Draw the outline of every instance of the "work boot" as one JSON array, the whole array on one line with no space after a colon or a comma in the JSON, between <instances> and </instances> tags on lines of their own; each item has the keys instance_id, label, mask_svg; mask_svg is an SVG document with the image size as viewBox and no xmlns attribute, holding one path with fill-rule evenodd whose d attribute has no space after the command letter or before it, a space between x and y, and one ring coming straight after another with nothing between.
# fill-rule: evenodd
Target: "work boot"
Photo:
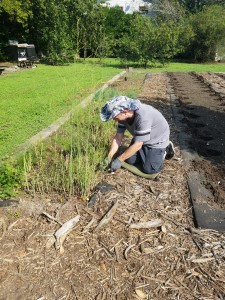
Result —
<instances>
[{"instance_id":1,"label":"work boot","mask_svg":"<svg viewBox=\"0 0 225 300\"><path fill-rule=\"evenodd\" d=\"M172 159L175 153L175 149L173 144L170 140L169 143L169 144L166 148L165 159L169 160Z\"/></svg>"}]
</instances>

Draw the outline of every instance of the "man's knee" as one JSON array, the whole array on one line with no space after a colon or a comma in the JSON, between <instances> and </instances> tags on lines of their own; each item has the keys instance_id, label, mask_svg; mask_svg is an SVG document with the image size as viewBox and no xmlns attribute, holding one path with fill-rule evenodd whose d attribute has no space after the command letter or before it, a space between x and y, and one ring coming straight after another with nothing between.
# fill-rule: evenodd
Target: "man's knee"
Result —
<instances>
[{"instance_id":1,"label":"man's knee","mask_svg":"<svg viewBox=\"0 0 225 300\"><path fill-rule=\"evenodd\" d=\"M154 165L150 164L151 165L143 165L143 172L147 174L155 174L159 173L162 169L163 165L156 165L158 166Z\"/></svg>"}]
</instances>

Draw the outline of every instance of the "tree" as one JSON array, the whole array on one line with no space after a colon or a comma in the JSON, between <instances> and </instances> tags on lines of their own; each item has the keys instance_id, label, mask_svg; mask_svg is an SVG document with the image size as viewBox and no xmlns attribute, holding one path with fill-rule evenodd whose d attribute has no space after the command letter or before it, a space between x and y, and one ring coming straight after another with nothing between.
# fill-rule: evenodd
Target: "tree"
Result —
<instances>
[{"instance_id":1,"label":"tree","mask_svg":"<svg viewBox=\"0 0 225 300\"><path fill-rule=\"evenodd\" d=\"M133 61L137 61L146 67L149 62L155 63L154 62L158 61L164 64L167 60L171 58L176 54L183 50L183 45L180 41L180 38L183 34L183 28L177 25L177 22L170 21L164 22L153 23L150 18L144 18L136 13L133 17L131 24L131 36L124 36L118 41L118 46L120 57L124 59Z\"/></svg>"},{"instance_id":2,"label":"tree","mask_svg":"<svg viewBox=\"0 0 225 300\"><path fill-rule=\"evenodd\" d=\"M225 0L179 0L180 3L185 6L188 11L192 13L195 13L201 11L204 7L214 5L223 5L225 4Z\"/></svg>"},{"instance_id":3,"label":"tree","mask_svg":"<svg viewBox=\"0 0 225 300\"><path fill-rule=\"evenodd\" d=\"M68 23L67 4L67 0L33 0L31 8L32 8L32 15L29 21L29 31L30 39L36 46L39 54L41 54L46 62L52 64L58 64L66 62L71 58L71 40L69 32Z\"/></svg>"},{"instance_id":4,"label":"tree","mask_svg":"<svg viewBox=\"0 0 225 300\"><path fill-rule=\"evenodd\" d=\"M190 17L190 22L192 26L193 30L195 36L190 46L187 51L187 55L188 55L192 58L197 61L211 61L215 59L216 51L219 44L225 40L224 34L225 30L225 8L218 5L212 6L207 6L201 11L195 14Z\"/></svg>"},{"instance_id":5,"label":"tree","mask_svg":"<svg viewBox=\"0 0 225 300\"><path fill-rule=\"evenodd\" d=\"M185 10L183 6L179 1L175 0L153 0L151 5L150 10L155 18L158 19L158 18L165 21L168 20L178 21L183 18L185 14Z\"/></svg>"},{"instance_id":6,"label":"tree","mask_svg":"<svg viewBox=\"0 0 225 300\"><path fill-rule=\"evenodd\" d=\"M104 28L105 16L103 7L97 4L95 0L88 0L84 1L80 0L68 0L68 11L69 27L74 51L76 56L83 56L84 58L88 55L102 55L105 42L105 30Z\"/></svg>"},{"instance_id":7,"label":"tree","mask_svg":"<svg viewBox=\"0 0 225 300\"><path fill-rule=\"evenodd\" d=\"M6 59L6 53L5 48L9 40L17 40L21 42L26 41L27 35L27 29L28 19L31 14L30 5L30 1L20 0L15 1L13 0L2 0L0 3L0 59Z\"/></svg>"},{"instance_id":8,"label":"tree","mask_svg":"<svg viewBox=\"0 0 225 300\"><path fill-rule=\"evenodd\" d=\"M30 9L30 1L18 0L17 1L11 0L2 0L0 3L0 13L3 12L7 13L8 15L9 20L13 22L24 24L26 23L31 12Z\"/></svg>"},{"instance_id":9,"label":"tree","mask_svg":"<svg viewBox=\"0 0 225 300\"><path fill-rule=\"evenodd\" d=\"M128 41L131 37L132 29L132 24L133 15L129 14L125 14L117 5L116 7L108 8L104 8L105 20L104 29L105 27L105 34L107 37L108 47L110 50L110 54L115 57L124 57L124 59L127 55L127 50L130 54L130 52L134 51L133 46L132 49L128 49L128 45L134 44L132 42L128 43Z\"/></svg>"}]
</instances>

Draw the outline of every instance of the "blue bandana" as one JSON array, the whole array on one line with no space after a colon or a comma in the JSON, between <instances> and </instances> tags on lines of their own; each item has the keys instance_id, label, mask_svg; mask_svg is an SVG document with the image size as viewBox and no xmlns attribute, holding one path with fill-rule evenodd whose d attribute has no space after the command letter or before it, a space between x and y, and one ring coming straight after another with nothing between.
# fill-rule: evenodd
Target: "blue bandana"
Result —
<instances>
[{"instance_id":1,"label":"blue bandana","mask_svg":"<svg viewBox=\"0 0 225 300\"><path fill-rule=\"evenodd\" d=\"M115 117L120 113L126 110L134 111L139 109L140 105L140 101L136 99L132 99L125 96L118 96L114 97L103 106L100 113L100 117L102 121L107 121L114 118Z\"/></svg>"}]
</instances>

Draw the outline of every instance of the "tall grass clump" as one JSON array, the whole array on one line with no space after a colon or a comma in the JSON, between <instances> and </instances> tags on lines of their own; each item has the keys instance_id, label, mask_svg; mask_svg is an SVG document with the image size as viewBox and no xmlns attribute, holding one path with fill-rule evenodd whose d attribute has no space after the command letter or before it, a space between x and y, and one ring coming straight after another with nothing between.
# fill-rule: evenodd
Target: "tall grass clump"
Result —
<instances>
[{"instance_id":1,"label":"tall grass clump","mask_svg":"<svg viewBox=\"0 0 225 300\"><path fill-rule=\"evenodd\" d=\"M113 122L102 123L99 116L100 108L107 100L115 95L115 90L111 89L102 93L98 93L86 108L78 107L70 121L54 136L47 142L43 143L31 151L27 152L24 156L25 186L26 191L33 193L37 192L44 193L49 193L56 192L68 196L75 194L79 194L82 198L86 198L96 183L101 168L102 162L107 155L108 151L108 147L111 139L114 125Z\"/></svg>"}]
</instances>

